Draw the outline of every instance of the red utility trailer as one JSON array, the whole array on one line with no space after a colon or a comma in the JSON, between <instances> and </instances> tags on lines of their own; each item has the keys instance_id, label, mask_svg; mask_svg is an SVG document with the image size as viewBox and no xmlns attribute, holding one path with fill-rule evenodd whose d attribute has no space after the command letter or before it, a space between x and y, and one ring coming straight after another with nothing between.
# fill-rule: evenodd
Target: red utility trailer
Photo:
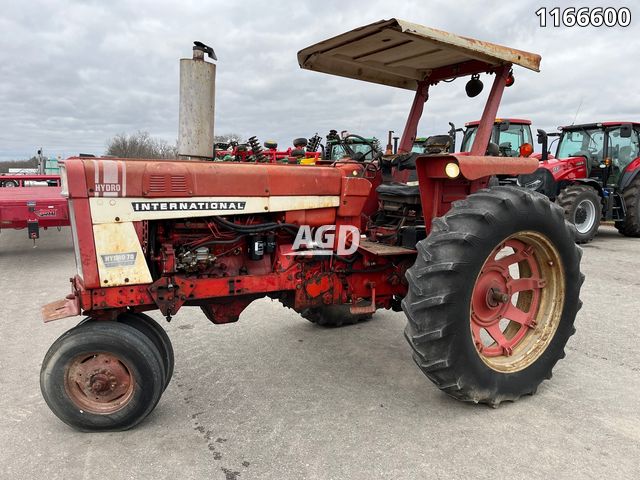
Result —
<instances>
[{"instance_id":1,"label":"red utility trailer","mask_svg":"<svg viewBox=\"0 0 640 480\"><path fill-rule=\"evenodd\" d=\"M3 175L1 179L13 182L17 186L0 188L0 229L27 229L28 237L35 240L39 238L39 228L59 227L68 226L70 221L67 199L61 195L60 175Z\"/></svg>"}]
</instances>

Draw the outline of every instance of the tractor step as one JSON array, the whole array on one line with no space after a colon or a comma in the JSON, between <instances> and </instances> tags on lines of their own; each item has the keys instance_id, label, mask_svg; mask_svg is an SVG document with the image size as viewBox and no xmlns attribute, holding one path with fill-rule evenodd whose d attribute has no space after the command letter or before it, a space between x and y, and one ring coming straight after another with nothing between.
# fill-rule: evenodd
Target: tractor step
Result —
<instances>
[{"instance_id":1,"label":"tractor step","mask_svg":"<svg viewBox=\"0 0 640 480\"><path fill-rule=\"evenodd\" d=\"M359 249L363 250L368 253L379 256L385 256L406 255L415 254L416 250L398 246L384 244L367 240L361 240L359 244Z\"/></svg>"}]
</instances>

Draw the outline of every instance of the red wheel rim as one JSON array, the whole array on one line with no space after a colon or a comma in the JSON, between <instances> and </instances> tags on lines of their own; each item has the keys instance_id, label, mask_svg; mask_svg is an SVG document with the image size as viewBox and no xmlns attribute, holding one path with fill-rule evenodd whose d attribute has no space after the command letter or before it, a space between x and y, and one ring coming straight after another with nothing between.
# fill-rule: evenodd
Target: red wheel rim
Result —
<instances>
[{"instance_id":1,"label":"red wheel rim","mask_svg":"<svg viewBox=\"0 0 640 480\"><path fill-rule=\"evenodd\" d=\"M135 385L134 379L128 366L117 356L109 352L95 352L79 355L71 361L66 371L65 380L65 389L71 399L81 410L97 414L111 414L123 408L132 397Z\"/></svg>"},{"instance_id":2,"label":"red wheel rim","mask_svg":"<svg viewBox=\"0 0 640 480\"><path fill-rule=\"evenodd\" d=\"M487 365L496 370L512 372L528 367L546 349L559 323L563 301L558 301L558 295L564 290L562 265L555 249L546 237L534 232L519 232L495 247L486 260L476 280L471 298L470 321L472 340L479 355Z\"/></svg>"}]
</instances>

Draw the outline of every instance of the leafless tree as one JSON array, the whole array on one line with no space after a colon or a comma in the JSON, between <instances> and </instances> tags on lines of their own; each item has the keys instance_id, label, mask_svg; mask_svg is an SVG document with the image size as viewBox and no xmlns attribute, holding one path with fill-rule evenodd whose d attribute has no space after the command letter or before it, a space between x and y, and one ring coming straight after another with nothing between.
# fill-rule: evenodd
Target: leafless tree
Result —
<instances>
[{"instance_id":1,"label":"leafless tree","mask_svg":"<svg viewBox=\"0 0 640 480\"><path fill-rule=\"evenodd\" d=\"M129 135L122 133L116 135L107 142L106 154L112 156L122 158L177 158L177 146L168 144L165 140L157 139L150 136L148 132L138 131L137 133Z\"/></svg>"},{"instance_id":2,"label":"leafless tree","mask_svg":"<svg viewBox=\"0 0 640 480\"><path fill-rule=\"evenodd\" d=\"M227 133L223 134L214 136L214 143L227 143L234 142L241 143L245 140L243 136L237 133Z\"/></svg>"}]
</instances>

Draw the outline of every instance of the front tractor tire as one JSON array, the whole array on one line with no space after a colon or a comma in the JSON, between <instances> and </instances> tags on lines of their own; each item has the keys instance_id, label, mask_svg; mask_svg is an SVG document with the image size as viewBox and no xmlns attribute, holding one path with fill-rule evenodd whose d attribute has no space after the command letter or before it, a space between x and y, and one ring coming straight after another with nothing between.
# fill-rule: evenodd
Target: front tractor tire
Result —
<instances>
[{"instance_id":1,"label":"front tractor tire","mask_svg":"<svg viewBox=\"0 0 640 480\"><path fill-rule=\"evenodd\" d=\"M60 420L81 431L116 431L129 429L141 422L156 406L165 385L165 372L159 352L150 338L140 330L124 323L112 321L88 321L69 330L55 341L45 356L41 370L40 381L42 394L49 407Z\"/></svg>"},{"instance_id":2,"label":"front tractor tire","mask_svg":"<svg viewBox=\"0 0 640 480\"><path fill-rule=\"evenodd\" d=\"M565 214L565 218L576 227L576 243L583 244L592 241L598 231L602 214L602 204L601 199L598 193L594 188L584 185L570 185L561 190L556 199L557 204L562 208Z\"/></svg>"},{"instance_id":3,"label":"front tractor tire","mask_svg":"<svg viewBox=\"0 0 640 480\"><path fill-rule=\"evenodd\" d=\"M118 317L118 321L131 326L147 336L153 343L160 356L163 364L165 375L165 381L163 391L168 385L173 375L175 360L174 352L170 338L162 326L151 317L143 313L132 313L128 312Z\"/></svg>"},{"instance_id":4,"label":"front tractor tire","mask_svg":"<svg viewBox=\"0 0 640 480\"><path fill-rule=\"evenodd\" d=\"M625 188L622 195L626 209L625 220L621 222L616 222L615 225L618 230L622 235L630 237L640 237L640 175L636 175L635 179Z\"/></svg>"},{"instance_id":5,"label":"front tractor tire","mask_svg":"<svg viewBox=\"0 0 640 480\"><path fill-rule=\"evenodd\" d=\"M483 190L455 203L447 214L434 220L431 235L419 242L416 262L407 272L409 291L401 304L409 320L404 334L413 349L415 361L424 374L446 393L459 400L496 406L504 401L514 401L524 395L533 394L542 380L551 378L553 366L564 356L564 345L575 330L573 324L580 306L579 293L583 278L579 268L581 251L574 241L573 228L565 221L562 210L541 194L507 186Z\"/></svg>"}]
</instances>

